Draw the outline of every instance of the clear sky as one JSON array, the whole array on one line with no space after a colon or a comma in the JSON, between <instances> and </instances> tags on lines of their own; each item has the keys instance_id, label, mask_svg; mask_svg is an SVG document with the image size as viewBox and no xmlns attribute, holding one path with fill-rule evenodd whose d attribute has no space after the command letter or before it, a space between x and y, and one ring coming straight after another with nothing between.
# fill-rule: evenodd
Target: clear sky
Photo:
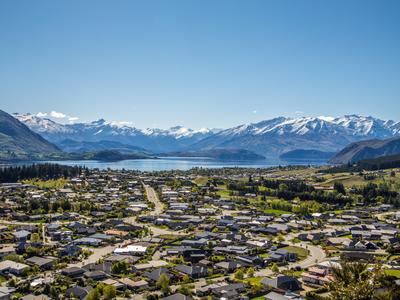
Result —
<instances>
[{"instance_id":1,"label":"clear sky","mask_svg":"<svg viewBox=\"0 0 400 300\"><path fill-rule=\"evenodd\" d=\"M219 0L108 1L94 0L36 1L1 0L0 8L0 108L8 112L56 112L85 121L102 117L111 121L128 121L139 127L167 127L179 124L194 128L207 127L226 127L265 119L277 116L362 114L400 121L400 1L334 0L330 1L262 0L225 1Z\"/></svg>"}]
</instances>

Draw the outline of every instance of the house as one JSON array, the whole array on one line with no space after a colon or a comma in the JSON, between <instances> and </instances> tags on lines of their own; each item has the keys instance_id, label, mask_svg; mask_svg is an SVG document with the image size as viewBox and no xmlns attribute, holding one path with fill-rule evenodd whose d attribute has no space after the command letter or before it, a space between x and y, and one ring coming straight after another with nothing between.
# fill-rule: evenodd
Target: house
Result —
<instances>
[{"instance_id":1,"label":"house","mask_svg":"<svg viewBox=\"0 0 400 300\"><path fill-rule=\"evenodd\" d=\"M115 254L128 254L135 255L135 254L139 255L143 255L146 253L147 249L147 247L139 245L128 245L128 246L120 248L116 248L114 251Z\"/></svg>"},{"instance_id":2,"label":"house","mask_svg":"<svg viewBox=\"0 0 400 300\"><path fill-rule=\"evenodd\" d=\"M126 255L113 254L105 258L104 259L105 262L109 262L113 263L118 262L122 262L122 261L126 262L130 264L136 263L139 259L140 261L140 257L136 256Z\"/></svg>"},{"instance_id":3,"label":"house","mask_svg":"<svg viewBox=\"0 0 400 300\"><path fill-rule=\"evenodd\" d=\"M119 279L119 282L123 283L129 289L135 291L148 288L149 284L148 282L144 280L134 281L131 279L126 277L124 278Z\"/></svg>"},{"instance_id":4,"label":"house","mask_svg":"<svg viewBox=\"0 0 400 300\"><path fill-rule=\"evenodd\" d=\"M60 248L59 249L59 255L60 257L69 256L73 257L78 256L81 252L81 248L75 244L69 244L64 246Z\"/></svg>"},{"instance_id":5,"label":"house","mask_svg":"<svg viewBox=\"0 0 400 300\"><path fill-rule=\"evenodd\" d=\"M107 278L109 276L103 271L99 270L96 270L92 271L88 271L84 273L84 277L88 279L93 279L91 280L99 281Z\"/></svg>"},{"instance_id":6,"label":"house","mask_svg":"<svg viewBox=\"0 0 400 300\"><path fill-rule=\"evenodd\" d=\"M29 266L25 264L21 263L18 263L10 260L0 261L0 274L6 275L10 273L16 275L20 275L24 272L28 270L29 270Z\"/></svg>"},{"instance_id":7,"label":"house","mask_svg":"<svg viewBox=\"0 0 400 300\"><path fill-rule=\"evenodd\" d=\"M225 261L217 263L214 266L215 268L220 269L226 273L232 273L236 271L237 269L242 267L243 265L236 261Z\"/></svg>"},{"instance_id":8,"label":"house","mask_svg":"<svg viewBox=\"0 0 400 300\"><path fill-rule=\"evenodd\" d=\"M175 270L194 279L205 277L208 275L208 269L205 267L197 265L192 266L188 266L182 264L175 267Z\"/></svg>"},{"instance_id":9,"label":"house","mask_svg":"<svg viewBox=\"0 0 400 300\"><path fill-rule=\"evenodd\" d=\"M344 237L336 237L338 238L332 237L327 239L327 244L333 246L343 246L348 247L350 245L351 239Z\"/></svg>"},{"instance_id":10,"label":"house","mask_svg":"<svg viewBox=\"0 0 400 300\"><path fill-rule=\"evenodd\" d=\"M296 294L292 293L279 294L279 293L273 291L265 295L265 300L303 300L304 298Z\"/></svg>"},{"instance_id":11,"label":"house","mask_svg":"<svg viewBox=\"0 0 400 300\"><path fill-rule=\"evenodd\" d=\"M112 264L111 262L105 262L105 261L101 263L89 263L81 267L86 271L101 271L108 274L111 274Z\"/></svg>"},{"instance_id":12,"label":"house","mask_svg":"<svg viewBox=\"0 0 400 300\"><path fill-rule=\"evenodd\" d=\"M316 267L312 267L306 272L302 273L301 277L303 282L303 283L322 286L331 281L333 277L329 275L329 273L328 269L320 268Z\"/></svg>"},{"instance_id":13,"label":"house","mask_svg":"<svg viewBox=\"0 0 400 300\"><path fill-rule=\"evenodd\" d=\"M28 295L21 297L20 300L50 300L51 298L46 295L42 294L39 295L29 294Z\"/></svg>"},{"instance_id":14,"label":"house","mask_svg":"<svg viewBox=\"0 0 400 300\"><path fill-rule=\"evenodd\" d=\"M144 274L143 275L152 281L156 282L157 281L158 281L161 275L161 274L165 274L170 278L172 277L168 270L169 269L163 268L158 268L150 272L144 272Z\"/></svg>"},{"instance_id":15,"label":"house","mask_svg":"<svg viewBox=\"0 0 400 300\"><path fill-rule=\"evenodd\" d=\"M124 282L119 281L109 278L102 281L102 283L106 285L114 286L116 289L117 290L125 290L127 286L123 283Z\"/></svg>"},{"instance_id":16,"label":"house","mask_svg":"<svg viewBox=\"0 0 400 300\"><path fill-rule=\"evenodd\" d=\"M81 238L74 240L74 243L77 245L85 245L92 246L96 247L101 245L102 244L102 240L94 238L84 237L82 238Z\"/></svg>"},{"instance_id":17,"label":"house","mask_svg":"<svg viewBox=\"0 0 400 300\"><path fill-rule=\"evenodd\" d=\"M252 266L259 267L263 267L265 266L265 262L261 257L257 256L248 256L241 255L237 256L236 257L236 258L240 263Z\"/></svg>"},{"instance_id":18,"label":"house","mask_svg":"<svg viewBox=\"0 0 400 300\"><path fill-rule=\"evenodd\" d=\"M4 257L10 254L15 254L15 246L1 246L0 249L0 258Z\"/></svg>"},{"instance_id":19,"label":"house","mask_svg":"<svg viewBox=\"0 0 400 300\"><path fill-rule=\"evenodd\" d=\"M277 250L268 252L270 253L270 255L267 259L268 262L283 262L290 261L288 262L296 261L297 259L297 254L292 252L290 252L284 249L279 249Z\"/></svg>"},{"instance_id":20,"label":"house","mask_svg":"<svg viewBox=\"0 0 400 300\"><path fill-rule=\"evenodd\" d=\"M215 296L219 298L235 299L239 297L239 294L245 290L245 285L242 283L232 283L234 284L229 284L221 286L214 288L211 289L211 293Z\"/></svg>"},{"instance_id":21,"label":"house","mask_svg":"<svg viewBox=\"0 0 400 300\"><path fill-rule=\"evenodd\" d=\"M52 268L56 259L54 258L47 257L43 257L33 256L33 257L26 259L26 262L31 265L35 265L39 267L40 269L44 270L48 270Z\"/></svg>"},{"instance_id":22,"label":"house","mask_svg":"<svg viewBox=\"0 0 400 300\"><path fill-rule=\"evenodd\" d=\"M30 238L31 232L30 232L26 230L19 230L21 231L17 231L13 234L14 236L15 241L19 243L24 242L25 242Z\"/></svg>"},{"instance_id":23,"label":"house","mask_svg":"<svg viewBox=\"0 0 400 300\"><path fill-rule=\"evenodd\" d=\"M350 251L348 252L343 252L342 255L345 259L347 259L351 261L363 261L368 262L373 260L373 255L363 252Z\"/></svg>"},{"instance_id":24,"label":"house","mask_svg":"<svg viewBox=\"0 0 400 300\"><path fill-rule=\"evenodd\" d=\"M62 270L61 273L62 275L67 276L73 278L81 277L87 271L83 269L78 267L70 267Z\"/></svg>"},{"instance_id":25,"label":"house","mask_svg":"<svg viewBox=\"0 0 400 300\"><path fill-rule=\"evenodd\" d=\"M171 295L160 299L164 300L192 300L194 299L190 296L187 296L180 293L178 293Z\"/></svg>"},{"instance_id":26,"label":"house","mask_svg":"<svg viewBox=\"0 0 400 300\"><path fill-rule=\"evenodd\" d=\"M83 300L88 294L92 289L92 287L91 286L83 287L79 286L75 286L75 287L68 288L65 293L67 297L72 298L78 298L81 300Z\"/></svg>"},{"instance_id":27,"label":"house","mask_svg":"<svg viewBox=\"0 0 400 300\"><path fill-rule=\"evenodd\" d=\"M0 286L0 300L7 300L11 299L12 294L15 292L15 288L3 286Z\"/></svg>"},{"instance_id":28,"label":"house","mask_svg":"<svg viewBox=\"0 0 400 300\"><path fill-rule=\"evenodd\" d=\"M277 289L292 291L297 291L301 289L301 286L299 282L296 278L284 275L278 275L277 277L271 278L265 277L265 278L261 280L261 283L267 286Z\"/></svg>"}]
</instances>

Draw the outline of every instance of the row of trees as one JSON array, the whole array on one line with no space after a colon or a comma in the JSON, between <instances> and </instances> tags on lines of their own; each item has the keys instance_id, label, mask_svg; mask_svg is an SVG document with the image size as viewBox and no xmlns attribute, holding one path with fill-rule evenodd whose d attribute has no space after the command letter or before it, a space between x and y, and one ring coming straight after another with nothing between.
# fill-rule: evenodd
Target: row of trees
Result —
<instances>
[{"instance_id":1,"label":"row of trees","mask_svg":"<svg viewBox=\"0 0 400 300\"><path fill-rule=\"evenodd\" d=\"M40 179L53 179L73 177L78 175L84 172L88 175L90 171L89 169L84 167L78 166L64 166L57 164L43 163L45 164L37 164L17 166L12 166L8 167L0 168L0 183L9 182L16 182L27 179L39 178Z\"/></svg>"}]
</instances>

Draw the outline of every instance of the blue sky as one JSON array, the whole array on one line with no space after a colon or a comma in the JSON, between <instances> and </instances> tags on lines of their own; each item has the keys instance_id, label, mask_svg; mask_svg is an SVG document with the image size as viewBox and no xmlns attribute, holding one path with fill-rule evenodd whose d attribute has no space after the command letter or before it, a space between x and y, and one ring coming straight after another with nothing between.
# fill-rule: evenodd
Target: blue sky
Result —
<instances>
[{"instance_id":1,"label":"blue sky","mask_svg":"<svg viewBox=\"0 0 400 300\"><path fill-rule=\"evenodd\" d=\"M253 0L247 1L193 1L189 0L175 1L88 1L30 1L2 0L0 6L0 108L8 112L56 112L85 121L102 117L111 121L128 121L139 127L167 127L179 124L195 128L206 127L227 127L243 123L253 122L277 116L362 114L400 121L400 1L354 1L350 0L320 1Z\"/></svg>"}]
</instances>

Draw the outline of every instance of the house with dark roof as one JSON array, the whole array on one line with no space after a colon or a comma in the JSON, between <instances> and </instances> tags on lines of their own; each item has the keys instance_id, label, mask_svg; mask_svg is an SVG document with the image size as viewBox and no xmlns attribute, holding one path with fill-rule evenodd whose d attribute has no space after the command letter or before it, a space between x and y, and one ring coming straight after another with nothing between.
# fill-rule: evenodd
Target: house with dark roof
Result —
<instances>
[{"instance_id":1,"label":"house with dark roof","mask_svg":"<svg viewBox=\"0 0 400 300\"><path fill-rule=\"evenodd\" d=\"M236 261L224 261L222 262L216 263L214 266L214 268L222 270L225 273L232 273L236 271L237 269L242 267L243 265L240 263Z\"/></svg>"},{"instance_id":2,"label":"house with dark roof","mask_svg":"<svg viewBox=\"0 0 400 300\"><path fill-rule=\"evenodd\" d=\"M180 293L178 293L171 295L160 299L164 300L192 300L194 299L190 296L184 295Z\"/></svg>"},{"instance_id":3,"label":"house with dark roof","mask_svg":"<svg viewBox=\"0 0 400 300\"><path fill-rule=\"evenodd\" d=\"M56 260L55 258L49 257L43 257L33 256L33 257L26 259L26 262L31 265L35 265L39 267L40 269L44 270L48 270L52 268Z\"/></svg>"},{"instance_id":4,"label":"house with dark roof","mask_svg":"<svg viewBox=\"0 0 400 300\"><path fill-rule=\"evenodd\" d=\"M296 291L301 289L301 285L299 281L295 278L290 276L282 275L278 275L277 277L271 278L266 277L260 281L262 284L271 287L275 289L285 290L292 291Z\"/></svg>"},{"instance_id":5,"label":"house with dark roof","mask_svg":"<svg viewBox=\"0 0 400 300\"><path fill-rule=\"evenodd\" d=\"M83 287L79 286L75 286L75 287L68 288L65 293L67 297L74 298L78 298L81 300L83 300L88 294L92 289L92 287L91 286Z\"/></svg>"},{"instance_id":6,"label":"house with dark roof","mask_svg":"<svg viewBox=\"0 0 400 300\"><path fill-rule=\"evenodd\" d=\"M144 272L144 274L142 274L150 280L156 282L160 278L161 274L165 274L170 278L173 276L169 273L168 269L164 268L157 268L150 272Z\"/></svg>"},{"instance_id":7,"label":"house with dark roof","mask_svg":"<svg viewBox=\"0 0 400 300\"><path fill-rule=\"evenodd\" d=\"M174 269L180 273L188 276L194 279L205 277L208 275L208 270L206 267L198 265L190 266L184 265L183 264L176 266Z\"/></svg>"},{"instance_id":8,"label":"house with dark roof","mask_svg":"<svg viewBox=\"0 0 400 300\"><path fill-rule=\"evenodd\" d=\"M65 276L67 276L71 278L75 278L83 276L83 275L86 271L87 270L77 267L68 267L70 268L66 268L62 270L61 269L61 274Z\"/></svg>"}]
</instances>

